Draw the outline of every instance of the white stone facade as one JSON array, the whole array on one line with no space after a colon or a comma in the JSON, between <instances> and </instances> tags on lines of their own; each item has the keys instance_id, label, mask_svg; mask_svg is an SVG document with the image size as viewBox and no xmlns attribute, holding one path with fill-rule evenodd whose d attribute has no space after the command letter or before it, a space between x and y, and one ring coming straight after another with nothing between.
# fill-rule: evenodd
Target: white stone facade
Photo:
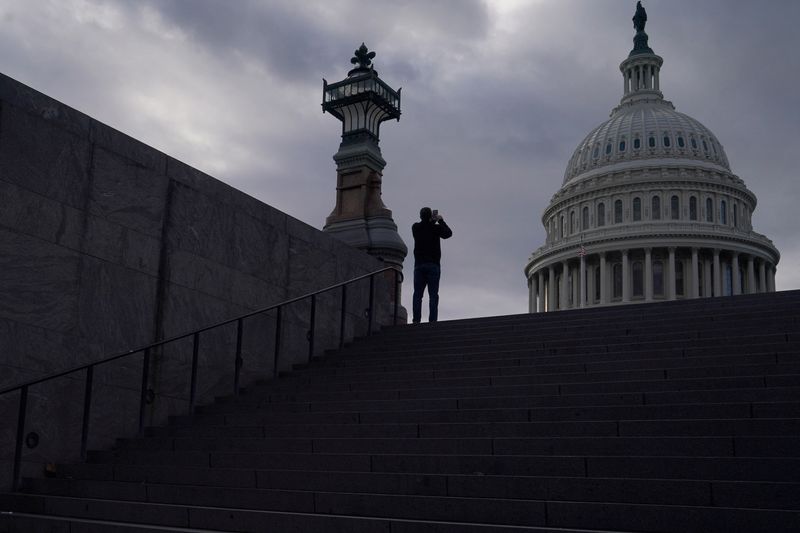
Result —
<instances>
[{"instance_id":1,"label":"white stone facade","mask_svg":"<svg viewBox=\"0 0 800 533\"><path fill-rule=\"evenodd\" d=\"M663 59L649 51L635 51L619 66L623 76L623 97L609 119L594 129L577 147L567 166L562 187L554 196L541 218L547 232L546 243L532 254L524 270L528 280L530 312L774 291L775 270L780 254L769 239L753 231L751 219L758 200L741 179L731 172L725 151L713 133L696 120L676 111L660 92L660 72Z\"/></svg>"}]
</instances>

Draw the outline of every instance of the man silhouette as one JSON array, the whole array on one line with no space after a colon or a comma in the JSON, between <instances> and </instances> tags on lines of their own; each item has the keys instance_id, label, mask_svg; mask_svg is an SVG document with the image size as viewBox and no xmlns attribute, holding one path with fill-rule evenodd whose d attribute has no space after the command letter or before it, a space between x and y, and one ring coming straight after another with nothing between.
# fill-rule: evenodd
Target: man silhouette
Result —
<instances>
[{"instance_id":1,"label":"man silhouette","mask_svg":"<svg viewBox=\"0 0 800 533\"><path fill-rule=\"evenodd\" d=\"M422 299L425 288L427 287L429 296L429 322L436 322L438 317L438 293L440 277L440 264L441 252L440 239L446 239L452 237L452 231L444 221L442 216L427 207L423 207L420 211L420 221L412 225L412 231L414 239L414 256L415 260L414 275L414 283L412 319L414 323L419 323L421 319L421 313Z\"/></svg>"}]
</instances>

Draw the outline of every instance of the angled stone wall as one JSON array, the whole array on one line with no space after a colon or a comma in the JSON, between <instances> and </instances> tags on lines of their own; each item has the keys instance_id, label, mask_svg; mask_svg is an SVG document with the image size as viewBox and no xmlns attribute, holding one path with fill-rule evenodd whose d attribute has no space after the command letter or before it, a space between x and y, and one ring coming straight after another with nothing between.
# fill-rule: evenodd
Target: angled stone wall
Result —
<instances>
[{"instance_id":1,"label":"angled stone wall","mask_svg":"<svg viewBox=\"0 0 800 533\"><path fill-rule=\"evenodd\" d=\"M11 385L213 323L382 268L383 263L203 173L7 77L0 75L0 389ZM74 459L79 448L84 374L31 388L26 431L38 433L39 445L25 452L25 473L36 474L45 463ZM133 434L137 426L142 357L138 354L96 369L90 447L108 446L115 437ZM184 341L154 353L150 372L153 401L149 404L148 423L156 424L187 408L192 343ZM201 336L199 398L202 403L231 392L236 338L235 326ZM271 375L275 330L274 312L244 322L243 384ZM300 302L284 310L281 343L281 368L306 358L309 302ZM316 352L338 344L340 292L318 299ZM0 399L0 483L7 483L16 421L17 393ZM348 290L347 337L365 333L368 282ZM391 279L380 279L375 300L381 304L376 323L391 321Z\"/></svg>"}]
</instances>

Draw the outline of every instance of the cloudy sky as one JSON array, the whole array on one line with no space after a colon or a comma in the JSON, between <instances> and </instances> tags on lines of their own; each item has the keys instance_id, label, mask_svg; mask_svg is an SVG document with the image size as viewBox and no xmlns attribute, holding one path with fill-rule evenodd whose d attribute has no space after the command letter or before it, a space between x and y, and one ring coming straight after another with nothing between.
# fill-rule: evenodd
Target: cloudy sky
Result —
<instances>
[{"instance_id":1,"label":"cloudy sky","mask_svg":"<svg viewBox=\"0 0 800 533\"><path fill-rule=\"evenodd\" d=\"M410 228L423 204L440 209L455 232L444 245L440 319L525 312L527 307L526 283L522 271L528 255L545 240L540 215L562 182L564 168L575 147L589 130L605 119L621 97L622 79L617 67L632 47L634 0L0 0L0 71L204 171L320 229L334 204L336 174L332 156L338 148L340 124L320 109L322 77L332 82L345 77L353 51L363 41L377 52L375 67L390 86L403 88L402 120L383 125L381 147L386 161L383 195L408 245L412 243ZM650 46L665 60L660 83L667 99L714 131L725 148L733 169L760 199L752 221L756 230L770 237L782 253L777 279L779 290L800 288L800 233L796 228L796 203L800 201L798 99L800 75L800 1L788 0L761 3L745 0L646 0ZM403 299L411 303L408 286Z\"/></svg>"}]
</instances>

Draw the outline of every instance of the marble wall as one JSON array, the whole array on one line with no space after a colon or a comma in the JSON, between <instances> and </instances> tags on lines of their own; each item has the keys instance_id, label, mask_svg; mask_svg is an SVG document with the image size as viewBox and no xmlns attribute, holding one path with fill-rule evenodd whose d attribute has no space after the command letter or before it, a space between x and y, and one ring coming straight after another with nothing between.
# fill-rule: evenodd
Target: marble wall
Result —
<instances>
[{"instance_id":1,"label":"marble wall","mask_svg":"<svg viewBox=\"0 0 800 533\"><path fill-rule=\"evenodd\" d=\"M382 268L383 263L203 173L7 77L0 75L0 388L202 327ZM48 463L75 460L79 449L85 373L79 373L31 388L25 433L38 433L39 445L25 451L24 472L34 476ZM109 447L115 438L136 433L142 356L135 355L96 368L89 447ZM183 340L152 352L149 386L154 392L147 414L148 424L158 424L187 409L192 351L191 340ZM200 336L198 398L201 403L232 391L236 330L235 324ZM275 312L244 321L242 384L271 377L275 342ZM307 358L310 303L306 301L287 306L282 315L280 367L284 369ZM9 483L19 393L0 396L0 487ZM318 298L316 353L338 345L340 291ZM368 281L348 289L346 337L362 336L367 329ZM376 284L377 325L392 321L392 277L381 277Z\"/></svg>"}]
</instances>

